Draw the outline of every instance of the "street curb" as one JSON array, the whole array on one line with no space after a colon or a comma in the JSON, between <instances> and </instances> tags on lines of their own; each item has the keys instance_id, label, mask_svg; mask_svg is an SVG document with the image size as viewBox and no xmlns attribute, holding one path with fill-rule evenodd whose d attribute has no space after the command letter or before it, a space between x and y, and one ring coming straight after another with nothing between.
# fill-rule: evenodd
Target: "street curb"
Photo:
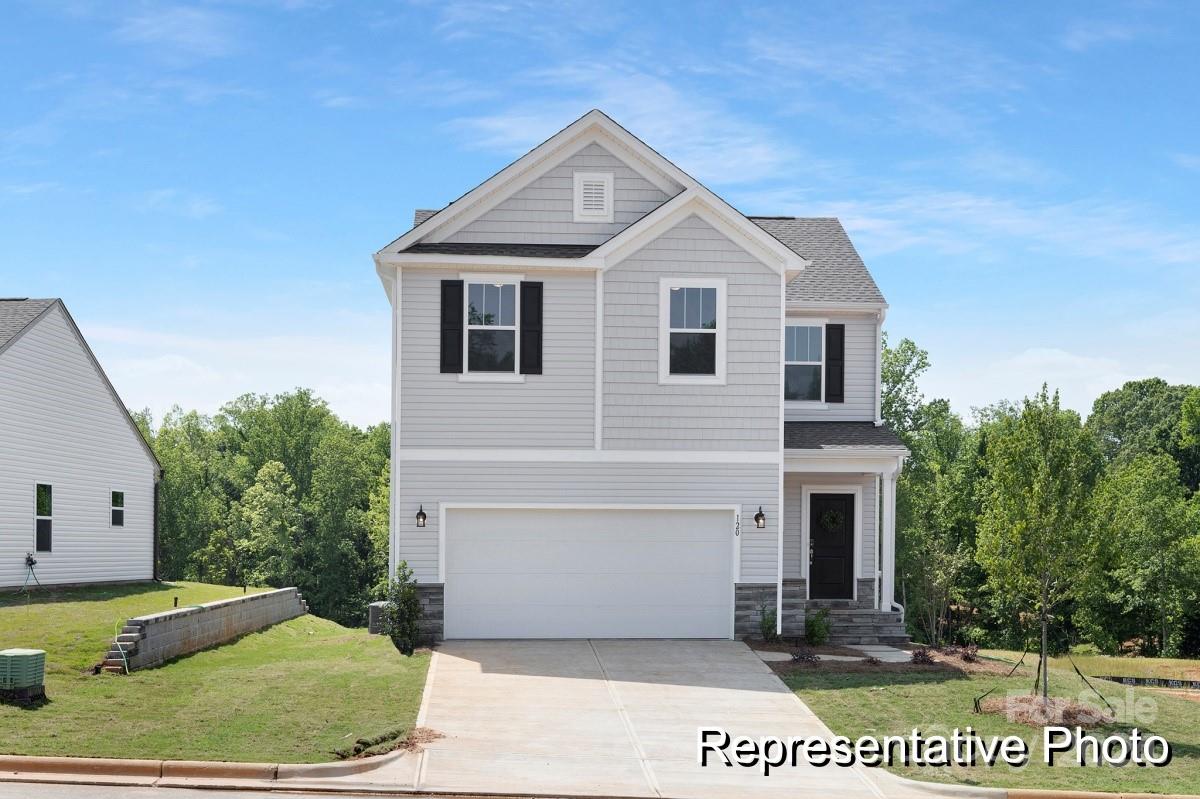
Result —
<instances>
[{"instance_id":1,"label":"street curb","mask_svg":"<svg viewBox=\"0 0 1200 799\"><path fill-rule=\"evenodd\" d=\"M1196 794L1160 794L1138 793L1116 793L1085 791L1078 791L1043 789L1008 789L1008 799L1198 799Z\"/></svg>"},{"instance_id":2,"label":"street curb","mask_svg":"<svg viewBox=\"0 0 1200 799\"><path fill-rule=\"evenodd\" d=\"M17 755L0 755L0 774L58 774L103 777L200 778L272 781L309 778L316 779L354 775L375 770L404 753L400 752L352 761L309 764L281 764L204 761L188 761L69 757L40 757Z\"/></svg>"}]
</instances>

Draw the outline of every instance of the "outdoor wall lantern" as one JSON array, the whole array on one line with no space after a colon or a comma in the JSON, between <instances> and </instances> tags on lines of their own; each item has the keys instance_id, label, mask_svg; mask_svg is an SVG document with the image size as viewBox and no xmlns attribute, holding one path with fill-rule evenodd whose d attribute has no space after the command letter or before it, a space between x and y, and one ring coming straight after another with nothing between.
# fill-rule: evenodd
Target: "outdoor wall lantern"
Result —
<instances>
[{"instance_id":1,"label":"outdoor wall lantern","mask_svg":"<svg viewBox=\"0 0 1200 799\"><path fill-rule=\"evenodd\" d=\"M759 511L753 516L757 528L761 529L765 528L766 518L761 505Z\"/></svg>"},{"instance_id":2,"label":"outdoor wall lantern","mask_svg":"<svg viewBox=\"0 0 1200 799\"><path fill-rule=\"evenodd\" d=\"M426 525L427 516L423 509L423 505L421 505L416 515L416 527L420 528L424 528Z\"/></svg>"}]
</instances>

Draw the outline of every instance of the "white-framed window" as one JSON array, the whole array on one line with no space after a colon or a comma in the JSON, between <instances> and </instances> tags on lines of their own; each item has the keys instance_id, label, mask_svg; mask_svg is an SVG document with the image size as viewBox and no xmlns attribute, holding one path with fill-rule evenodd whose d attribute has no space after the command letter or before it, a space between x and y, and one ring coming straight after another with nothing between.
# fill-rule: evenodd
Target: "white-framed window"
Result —
<instances>
[{"instance_id":1,"label":"white-framed window","mask_svg":"<svg viewBox=\"0 0 1200 799\"><path fill-rule=\"evenodd\" d=\"M498 274L494 275L463 275L465 334L463 338L464 354L462 379L520 380L524 377L517 373L520 341L520 316L519 285L524 276Z\"/></svg>"},{"instance_id":2,"label":"white-framed window","mask_svg":"<svg viewBox=\"0 0 1200 799\"><path fill-rule=\"evenodd\" d=\"M725 384L726 371L726 281L722 279L680 278L661 278L660 283L660 300L659 383Z\"/></svg>"},{"instance_id":3,"label":"white-framed window","mask_svg":"<svg viewBox=\"0 0 1200 799\"><path fill-rule=\"evenodd\" d=\"M578 223L601 223L613 221L613 193L614 177L612 172L574 172L574 179L574 221Z\"/></svg>"},{"instance_id":4,"label":"white-framed window","mask_svg":"<svg viewBox=\"0 0 1200 799\"><path fill-rule=\"evenodd\" d=\"M784 401L820 403L824 401L825 375L825 320L804 320L804 323L790 323L785 328L784 355Z\"/></svg>"},{"instance_id":5,"label":"white-framed window","mask_svg":"<svg viewBox=\"0 0 1200 799\"><path fill-rule=\"evenodd\" d=\"M117 527L124 527L125 502L124 491L110 491L111 496L110 503L110 526Z\"/></svg>"},{"instance_id":6,"label":"white-framed window","mask_svg":"<svg viewBox=\"0 0 1200 799\"><path fill-rule=\"evenodd\" d=\"M35 552L42 553L48 553L52 551L53 518L53 488L51 484L43 483L37 483L35 487L34 506L35 515L34 524Z\"/></svg>"}]
</instances>

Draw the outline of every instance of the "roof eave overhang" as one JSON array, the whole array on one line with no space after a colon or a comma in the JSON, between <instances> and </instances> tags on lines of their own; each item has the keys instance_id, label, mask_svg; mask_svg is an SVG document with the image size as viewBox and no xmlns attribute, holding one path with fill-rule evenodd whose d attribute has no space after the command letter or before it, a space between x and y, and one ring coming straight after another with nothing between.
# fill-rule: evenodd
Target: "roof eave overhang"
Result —
<instances>
[{"instance_id":1,"label":"roof eave overhang","mask_svg":"<svg viewBox=\"0 0 1200 799\"><path fill-rule=\"evenodd\" d=\"M895 474L903 467L903 462L910 454L906 448L889 449L848 449L830 450L784 449L784 471L792 473L877 473L887 475Z\"/></svg>"},{"instance_id":2,"label":"roof eave overhang","mask_svg":"<svg viewBox=\"0 0 1200 799\"><path fill-rule=\"evenodd\" d=\"M787 312L852 312L876 314L884 314L889 307L886 302L873 302L803 301L787 300L786 305Z\"/></svg>"}]
</instances>

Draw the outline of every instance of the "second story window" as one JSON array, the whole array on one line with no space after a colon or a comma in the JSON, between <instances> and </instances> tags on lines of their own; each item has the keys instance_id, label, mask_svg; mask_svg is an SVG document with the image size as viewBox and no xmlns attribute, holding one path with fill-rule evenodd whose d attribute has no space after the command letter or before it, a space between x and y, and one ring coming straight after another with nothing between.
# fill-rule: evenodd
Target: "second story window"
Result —
<instances>
[{"instance_id":1,"label":"second story window","mask_svg":"<svg viewBox=\"0 0 1200 799\"><path fill-rule=\"evenodd\" d=\"M725 281L695 279L681 280L663 279L660 284L660 383L725 383Z\"/></svg>"},{"instance_id":2,"label":"second story window","mask_svg":"<svg viewBox=\"0 0 1200 799\"><path fill-rule=\"evenodd\" d=\"M490 372L515 373L518 348L517 288L516 282L468 282L466 294L466 363L468 372Z\"/></svg>"},{"instance_id":3,"label":"second story window","mask_svg":"<svg viewBox=\"0 0 1200 799\"><path fill-rule=\"evenodd\" d=\"M784 399L788 401L800 401L819 402L823 401L824 355L823 350L824 326L819 324L813 325L788 325L785 330L785 366Z\"/></svg>"}]
</instances>

